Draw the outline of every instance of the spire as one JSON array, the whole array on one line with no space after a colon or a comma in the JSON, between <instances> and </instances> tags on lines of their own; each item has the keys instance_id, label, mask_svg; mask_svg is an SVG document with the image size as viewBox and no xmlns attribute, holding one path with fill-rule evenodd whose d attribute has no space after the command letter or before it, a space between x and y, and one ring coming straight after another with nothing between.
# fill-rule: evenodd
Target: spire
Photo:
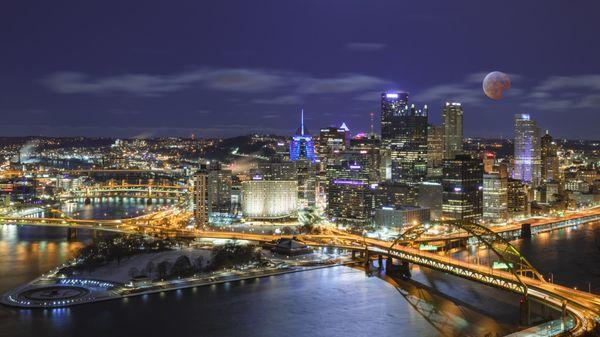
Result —
<instances>
[{"instance_id":1,"label":"spire","mask_svg":"<svg viewBox=\"0 0 600 337\"><path fill-rule=\"evenodd\" d=\"M301 113L301 135L304 135L305 131L304 133L304 113L302 108Z\"/></svg>"}]
</instances>

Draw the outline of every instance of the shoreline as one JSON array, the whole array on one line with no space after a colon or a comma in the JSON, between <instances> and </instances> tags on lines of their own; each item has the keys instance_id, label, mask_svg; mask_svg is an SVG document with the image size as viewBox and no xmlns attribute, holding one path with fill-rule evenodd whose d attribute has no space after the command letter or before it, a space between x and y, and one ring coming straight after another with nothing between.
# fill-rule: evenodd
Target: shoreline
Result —
<instances>
[{"instance_id":1,"label":"shoreline","mask_svg":"<svg viewBox=\"0 0 600 337\"><path fill-rule=\"evenodd\" d=\"M129 288L124 284L119 284L91 279L54 278L49 280L41 276L6 292L0 298L0 304L10 307L24 309L53 309L120 299L165 292L241 281L250 279L254 279L333 267L352 265L358 262L354 260L342 260L332 263L307 266L295 266L280 268L269 268L269 269L217 276L208 275L203 277L192 277L172 280L158 281L143 287ZM46 299L40 299L22 298L23 293L68 290L78 288L85 291L85 295L75 299L64 298ZM110 285L110 288L101 289L103 285Z\"/></svg>"}]
</instances>

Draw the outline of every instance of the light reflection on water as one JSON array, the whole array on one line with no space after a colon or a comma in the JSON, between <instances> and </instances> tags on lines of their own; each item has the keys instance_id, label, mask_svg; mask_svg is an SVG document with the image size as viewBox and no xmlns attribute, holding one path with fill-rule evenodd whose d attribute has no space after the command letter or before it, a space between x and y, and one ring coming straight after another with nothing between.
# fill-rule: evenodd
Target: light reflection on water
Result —
<instances>
[{"instance_id":1,"label":"light reflection on water","mask_svg":"<svg viewBox=\"0 0 600 337\"><path fill-rule=\"evenodd\" d=\"M401 282L398 289L375 277L366 277L363 271L343 267L318 270L189 289L54 310L23 310L0 307L0 337L10 330L10 336L129 336L133 335L160 336L166 334L181 336L226 336L230 335L261 336L281 336L283 330L287 336L346 336L350 335L407 336L468 335L477 336L492 331L510 331L518 319L518 296L477 285L471 282L417 267L413 268L413 278L426 286L416 286L411 282ZM80 241L67 241L64 230L59 229L7 226L0 226L0 291L4 291L29 280L69 259L91 237L79 236ZM572 268L593 268L599 261L594 239L598 236L598 227L584 226L577 229L539 235L528 241L514 242L542 272L555 272L555 279L566 280L579 277ZM490 259L487 252L472 250L458 255L468 258ZM560 261L579 261L577 266L561 266ZM438 291L454 297L439 296Z\"/></svg>"}]
</instances>

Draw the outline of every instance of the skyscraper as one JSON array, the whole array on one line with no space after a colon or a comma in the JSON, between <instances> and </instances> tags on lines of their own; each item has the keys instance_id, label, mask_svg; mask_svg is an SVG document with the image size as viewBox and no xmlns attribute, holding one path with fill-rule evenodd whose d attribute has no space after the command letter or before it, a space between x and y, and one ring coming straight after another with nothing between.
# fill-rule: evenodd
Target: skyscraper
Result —
<instances>
[{"instance_id":1,"label":"skyscraper","mask_svg":"<svg viewBox=\"0 0 600 337\"><path fill-rule=\"evenodd\" d=\"M447 102L446 103L443 109L443 128L444 150L444 159L454 159L455 156L462 153L463 149L463 110L460 102Z\"/></svg>"},{"instance_id":2,"label":"skyscraper","mask_svg":"<svg viewBox=\"0 0 600 337\"><path fill-rule=\"evenodd\" d=\"M448 219L477 221L482 218L483 209L482 205L483 193L483 162L479 159L474 159L467 155L458 155L453 159L446 159L443 163L443 177L442 181L443 197L442 209L444 218Z\"/></svg>"},{"instance_id":3,"label":"skyscraper","mask_svg":"<svg viewBox=\"0 0 600 337\"><path fill-rule=\"evenodd\" d=\"M393 122L408 108L408 93L402 92L389 91L381 94L381 129L382 145L387 148L390 148L396 134L395 128L397 123Z\"/></svg>"},{"instance_id":4,"label":"skyscraper","mask_svg":"<svg viewBox=\"0 0 600 337\"><path fill-rule=\"evenodd\" d=\"M427 148L428 174L430 176L441 176L441 170L442 162L444 158L444 146L443 148L444 140L443 138L444 132L443 126L429 125L428 130L428 150Z\"/></svg>"},{"instance_id":5,"label":"skyscraper","mask_svg":"<svg viewBox=\"0 0 600 337\"><path fill-rule=\"evenodd\" d=\"M304 120L304 113L302 109L301 116L301 125L296 132L292 139L290 146L290 160L294 161L300 159L305 159L314 162L315 158L314 145L312 137L307 129L305 129Z\"/></svg>"},{"instance_id":6,"label":"skyscraper","mask_svg":"<svg viewBox=\"0 0 600 337\"><path fill-rule=\"evenodd\" d=\"M557 145L554 141L552 136L546 131L545 135L541 137L541 177L542 181L546 182L553 181L557 181L560 179L559 164L559 160L557 150Z\"/></svg>"},{"instance_id":7,"label":"skyscraper","mask_svg":"<svg viewBox=\"0 0 600 337\"><path fill-rule=\"evenodd\" d=\"M513 178L519 180L530 183L536 187L541 179L541 157L539 129L536 122L531 119L529 114L515 114L515 121L514 156L514 163Z\"/></svg>"},{"instance_id":8,"label":"skyscraper","mask_svg":"<svg viewBox=\"0 0 600 337\"><path fill-rule=\"evenodd\" d=\"M193 188L193 212L196 225L198 227L208 224L208 200L207 196L208 190L208 174L205 167L203 167L194 175L192 180Z\"/></svg>"},{"instance_id":9,"label":"skyscraper","mask_svg":"<svg viewBox=\"0 0 600 337\"><path fill-rule=\"evenodd\" d=\"M418 109L413 105L408 108L408 93L396 92L387 92L382 94L381 111L382 145L390 159L392 181L413 184L417 184L425 178L427 171L427 130L428 110L426 105L423 109Z\"/></svg>"},{"instance_id":10,"label":"skyscraper","mask_svg":"<svg viewBox=\"0 0 600 337\"><path fill-rule=\"evenodd\" d=\"M506 165L494 165L491 170L485 172L483 179L483 219L489 222L502 222L508 220L508 175Z\"/></svg>"},{"instance_id":11,"label":"skyscraper","mask_svg":"<svg viewBox=\"0 0 600 337\"><path fill-rule=\"evenodd\" d=\"M208 191L207 195L209 216L212 218L216 217L227 216L231 210L231 199L232 177L232 170L224 170L219 168L219 169L210 170L208 173L208 178L207 187Z\"/></svg>"}]
</instances>

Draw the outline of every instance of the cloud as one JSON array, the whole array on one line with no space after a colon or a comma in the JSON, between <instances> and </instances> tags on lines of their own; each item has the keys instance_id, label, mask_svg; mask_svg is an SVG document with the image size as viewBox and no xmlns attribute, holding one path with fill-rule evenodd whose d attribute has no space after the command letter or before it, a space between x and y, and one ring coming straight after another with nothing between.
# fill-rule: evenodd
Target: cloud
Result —
<instances>
[{"instance_id":1,"label":"cloud","mask_svg":"<svg viewBox=\"0 0 600 337\"><path fill-rule=\"evenodd\" d=\"M345 45L346 49L350 51L367 52L373 52L380 51L386 48L388 46L387 45L383 43L365 42L350 42Z\"/></svg>"},{"instance_id":2,"label":"cloud","mask_svg":"<svg viewBox=\"0 0 600 337\"><path fill-rule=\"evenodd\" d=\"M457 84L444 84L431 87L415 95L418 101L426 103L431 103L441 101L455 101L467 104L477 105L482 103L484 98L483 96L482 89L467 85L463 83Z\"/></svg>"},{"instance_id":3,"label":"cloud","mask_svg":"<svg viewBox=\"0 0 600 337\"><path fill-rule=\"evenodd\" d=\"M376 88L385 88L390 82L380 78L372 76L359 74L344 74L337 77L331 78L312 78L304 80L299 86L298 91L301 93L315 94L322 93L345 93L361 91Z\"/></svg>"},{"instance_id":4,"label":"cloud","mask_svg":"<svg viewBox=\"0 0 600 337\"><path fill-rule=\"evenodd\" d=\"M574 109L595 109L600 110L600 79L600 75L596 74L585 74L587 75L565 76L551 76L541 81L535 86L522 105L526 107L536 109L542 111L568 111Z\"/></svg>"},{"instance_id":5,"label":"cloud","mask_svg":"<svg viewBox=\"0 0 600 337\"><path fill-rule=\"evenodd\" d=\"M345 93L385 86L389 81L373 76L361 74L343 74L328 78L320 78L307 74L290 72L240 68L201 68L173 74L164 75L139 73L135 74L125 74L102 77L96 77L80 72L57 72L40 79L40 83L52 92L64 94L109 94L118 93L149 97L161 96L168 93L184 90L193 86L199 86L211 90L226 91L242 93L272 93L283 92L301 94ZM297 104L301 99L289 94L274 98L267 98L259 99L254 103L265 104Z\"/></svg>"},{"instance_id":6,"label":"cloud","mask_svg":"<svg viewBox=\"0 0 600 337\"><path fill-rule=\"evenodd\" d=\"M295 95L281 95L283 96L278 96L270 98L261 98L252 100L252 102L259 104L278 105L295 105L299 104L303 101L302 100L299 96Z\"/></svg>"},{"instance_id":7,"label":"cloud","mask_svg":"<svg viewBox=\"0 0 600 337\"><path fill-rule=\"evenodd\" d=\"M589 90L600 91L600 75L596 75L588 74L590 75L568 76L553 76L541 82L536 88L537 91L548 91L565 90L580 89Z\"/></svg>"}]
</instances>

